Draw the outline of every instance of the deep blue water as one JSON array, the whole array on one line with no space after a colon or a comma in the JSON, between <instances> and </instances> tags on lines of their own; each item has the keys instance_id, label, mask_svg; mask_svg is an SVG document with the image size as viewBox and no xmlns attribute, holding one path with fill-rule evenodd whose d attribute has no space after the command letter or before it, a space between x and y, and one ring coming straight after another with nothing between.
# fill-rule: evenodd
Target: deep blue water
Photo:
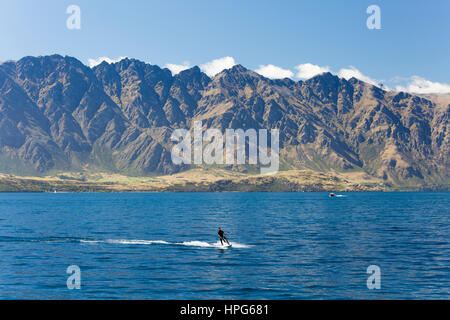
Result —
<instances>
[{"instance_id":1,"label":"deep blue water","mask_svg":"<svg viewBox=\"0 0 450 320\"><path fill-rule=\"evenodd\" d=\"M7 299L227 299L437 299L450 299L450 192L436 193L345 193L345 197L329 198L327 193L142 193L112 194L0 194L0 299ZM81 270L81 290L69 290L66 285L68 265L78 265ZM369 276L366 272L368 265L378 265L381 270L381 290L368 290L366 283ZM217 229L223 227L234 246L224 250L217 245Z\"/></svg>"}]
</instances>

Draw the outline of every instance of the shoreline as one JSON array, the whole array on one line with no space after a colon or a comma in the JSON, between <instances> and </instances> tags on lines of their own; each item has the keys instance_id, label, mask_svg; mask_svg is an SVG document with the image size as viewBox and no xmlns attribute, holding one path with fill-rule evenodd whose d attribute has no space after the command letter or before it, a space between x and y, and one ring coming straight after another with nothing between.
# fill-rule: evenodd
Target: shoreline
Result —
<instances>
[{"instance_id":1,"label":"shoreline","mask_svg":"<svg viewBox=\"0 0 450 320\"><path fill-rule=\"evenodd\" d=\"M325 190L321 191L91 191L73 191L61 192L33 191L0 191L0 194L126 194L124 193L131 194L135 193L138 194L144 194L171 193L175 194L180 193L245 193L326 193L335 192L332 190ZM431 190L427 189L425 190L383 190L375 191L371 190L367 191L355 190L341 191L340 193L407 193L427 192L432 193L439 193L450 192L450 190Z\"/></svg>"},{"instance_id":2,"label":"shoreline","mask_svg":"<svg viewBox=\"0 0 450 320\"><path fill-rule=\"evenodd\" d=\"M200 192L350 192L405 192L434 191L441 192L450 191L450 184L416 185L407 185L395 184L378 179L361 172L352 172L348 173L334 172L324 173L307 170L300 170L282 171L275 175L255 175L216 169L194 169L171 175L147 177L135 177L112 173L99 172L91 173L81 172L61 173L57 175L41 177L28 177L0 174L0 193L7 193L102 193L181 192L193 193Z\"/></svg>"},{"instance_id":3,"label":"shoreline","mask_svg":"<svg viewBox=\"0 0 450 320\"><path fill-rule=\"evenodd\" d=\"M44 193L53 194L76 193L306 193L304 192L315 193L331 192L338 193L361 192L387 193L396 192L450 192L449 188L435 188L431 187L413 188L394 188L378 189L362 188L347 189L331 188L327 189L321 188L312 188L305 186L301 190L293 189L276 189L263 187L259 188L252 185L240 185L238 189L217 188L212 185L201 188L195 188L179 186L175 186L166 188L142 189L139 190L127 189L116 190L118 189L95 186L87 186L83 187L77 186L70 187L66 186L60 189L42 188L4 189L0 190L0 193Z\"/></svg>"}]
</instances>

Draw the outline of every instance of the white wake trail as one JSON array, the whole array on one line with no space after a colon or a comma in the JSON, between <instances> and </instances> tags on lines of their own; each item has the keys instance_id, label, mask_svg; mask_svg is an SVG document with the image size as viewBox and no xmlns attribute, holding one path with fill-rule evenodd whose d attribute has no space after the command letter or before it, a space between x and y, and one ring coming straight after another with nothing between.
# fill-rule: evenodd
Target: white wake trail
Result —
<instances>
[{"instance_id":1,"label":"white wake trail","mask_svg":"<svg viewBox=\"0 0 450 320\"><path fill-rule=\"evenodd\" d=\"M217 248L224 249L231 248L227 245L222 245L219 240L215 243L210 243L203 241L199 241L193 240L195 241L173 242L169 242L162 240L139 240L117 239L107 239L105 240L80 240L80 242L85 243L95 244L102 243L116 244L133 245L154 245L152 244L168 245L187 246L192 247L213 248ZM232 248L250 248L252 245L248 245L234 242L230 242Z\"/></svg>"}]
</instances>

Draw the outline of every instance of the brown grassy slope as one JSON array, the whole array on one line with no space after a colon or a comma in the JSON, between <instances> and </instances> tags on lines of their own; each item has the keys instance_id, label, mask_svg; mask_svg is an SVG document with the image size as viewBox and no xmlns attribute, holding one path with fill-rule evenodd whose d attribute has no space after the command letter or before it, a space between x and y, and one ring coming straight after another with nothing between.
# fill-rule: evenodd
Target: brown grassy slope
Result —
<instances>
[{"instance_id":1,"label":"brown grassy slope","mask_svg":"<svg viewBox=\"0 0 450 320\"><path fill-rule=\"evenodd\" d=\"M0 175L0 191L9 192L128 192L136 191L141 192L145 191L160 192L172 191L177 192L185 191L190 192L247 191L348 191L382 191L391 190L391 187L381 180L368 175L364 172L334 173L320 173L309 170L296 170L282 171L275 175L251 175L219 169L212 169L199 168L172 175L153 177L131 177L117 174L99 173L91 174L69 173L41 178L35 177L21 177L9 175Z\"/></svg>"}]
</instances>

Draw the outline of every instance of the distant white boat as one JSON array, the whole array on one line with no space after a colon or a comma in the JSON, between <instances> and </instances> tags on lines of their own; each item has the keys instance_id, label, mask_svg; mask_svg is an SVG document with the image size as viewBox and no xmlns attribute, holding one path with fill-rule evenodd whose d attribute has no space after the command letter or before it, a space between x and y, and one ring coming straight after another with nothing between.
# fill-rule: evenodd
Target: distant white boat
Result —
<instances>
[{"instance_id":1,"label":"distant white boat","mask_svg":"<svg viewBox=\"0 0 450 320\"><path fill-rule=\"evenodd\" d=\"M347 197L345 195L335 194L336 193L331 193L330 192L329 197Z\"/></svg>"}]
</instances>

